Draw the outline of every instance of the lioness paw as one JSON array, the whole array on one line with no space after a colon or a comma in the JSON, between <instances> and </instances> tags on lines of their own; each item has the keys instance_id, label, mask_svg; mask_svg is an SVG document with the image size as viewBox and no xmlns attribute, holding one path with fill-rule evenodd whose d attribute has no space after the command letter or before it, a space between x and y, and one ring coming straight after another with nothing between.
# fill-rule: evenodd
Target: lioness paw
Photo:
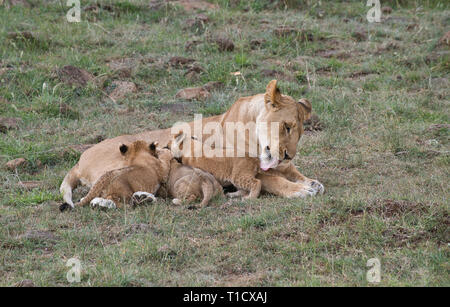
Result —
<instances>
[{"instance_id":1,"label":"lioness paw","mask_svg":"<svg viewBox=\"0 0 450 307\"><path fill-rule=\"evenodd\" d=\"M310 184L311 188L315 190L318 193L323 194L324 190L324 186L319 181L315 180L311 180Z\"/></svg>"},{"instance_id":2,"label":"lioness paw","mask_svg":"<svg viewBox=\"0 0 450 307\"><path fill-rule=\"evenodd\" d=\"M133 206L141 205L145 203L146 204L156 201L156 197L151 193L140 191L138 191L134 193L131 200Z\"/></svg>"},{"instance_id":3,"label":"lioness paw","mask_svg":"<svg viewBox=\"0 0 450 307\"><path fill-rule=\"evenodd\" d=\"M117 207L114 201L102 198L96 197L90 203L91 207L95 208L96 207L108 209L114 209Z\"/></svg>"},{"instance_id":4,"label":"lioness paw","mask_svg":"<svg viewBox=\"0 0 450 307\"><path fill-rule=\"evenodd\" d=\"M313 196L317 194L317 191L311 188L306 188L301 190L297 192L296 192L291 195L291 198L296 198L298 197L303 198L309 196Z\"/></svg>"}]
</instances>

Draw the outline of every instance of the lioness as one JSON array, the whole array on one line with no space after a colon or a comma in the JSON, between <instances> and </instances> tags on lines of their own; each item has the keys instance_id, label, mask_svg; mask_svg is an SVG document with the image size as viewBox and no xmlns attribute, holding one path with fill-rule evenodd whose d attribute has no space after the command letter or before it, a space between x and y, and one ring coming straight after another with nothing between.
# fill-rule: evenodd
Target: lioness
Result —
<instances>
[{"instance_id":1,"label":"lioness","mask_svg":"<svg viewBox=\"0 0 450 307\"><path fill-rule=\"evenodd\" d=\"M224 114L205 118L198 122L192 122L188 125L193 129L195 124L205 125L214 122L219 123L220 127L225 127L227 123L256 123L255 129L246 131L247 139L246 143L255 142L261 150L261 157L262 165L267 171L261 169L257 176L262 185L262 190L278 196L289 197L304 197L308 195L314 195L319 192L323 192L323 186L320 182L307 178L298 171L292 161L296 153L298 142L303 132L303 121L309 118L311 111L311 103L305 99L295 100L291 97L280 93L276 80L272 80L268 85L265 93L238 99ZM81 156L79 161L69 172L65 177L61 185L60 190L63 195L64 201L72 206L72 190L79 184L91 185L95 182L105 173L111 170L123 167L124 163L119 153L114 149L121 144L142 140L148 141L153 140L158 141L161 147L166 146L176 132L172 133L170 128L162 130L150 131L135 135L126 135L106 140L86 150ZM279 129L278 138L269 138L266 131L260 127L260 123L265 123L269 126L273 124L278 125ZM204 140L213 133L202 131L200 136ZM271 143L275 139L276 144Z\"/></svg>"},{"instance_id":2,"label":"lioness","mask_svg":"<svg viewBox=\"0 0 450 307\"><path fill-rule=\"evenodd\" d=\"M222 187L216 179L210 174L197 168L195 168L179 163L176 159L172 159L170 165L169 179L166 185L170 197L173 198L172 202L177 205L179 205L184 201L190 203L200 198L203 200L195 207L203 207L207 206L212 197L218 195L223 196L223 191Z\"/></svg>"},{"instance_id":3,"label":"lioness","mask_svg":"<svg viewBox=\"0 0 450 307\"><path fill-rule=\"evenodd\" d=\"M122 144L118 149L126 166L119 169L109 171L104 174L98 179L85 197L80 200L76 205L79 206L84 206L90 203L92 207L114 208L121 207L122 203L131 201L133 206L141 203L155 201L154 195L158 190L161 184L167 182L170 168L170 162L172 155L170 151L166 149L162 149L157 152L156 143L149 144L144 141L136 141L129 145ZM63 203L60 207L61 212L73 206L67 203Z\"/></svg>"}]
</instances>

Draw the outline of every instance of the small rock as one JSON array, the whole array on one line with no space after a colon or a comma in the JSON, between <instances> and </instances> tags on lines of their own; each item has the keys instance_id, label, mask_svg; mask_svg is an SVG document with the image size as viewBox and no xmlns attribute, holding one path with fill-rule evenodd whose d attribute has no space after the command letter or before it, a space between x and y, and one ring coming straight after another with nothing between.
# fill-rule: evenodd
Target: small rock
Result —
<instances>
[{"instance_id":1,"label":"small rock","mask_svg":"<svg viewBox=\"0 0 450 307\"><path fill-rule=\"evenodd\" d=\"M172 103L168 104L165 104L161 106L160 111L163 112L173 113L184 114L190 114L193 112L192 111L187 105L178 103ZM161 188L158 190L158 194L162 197L163 194Z\"/></svg>"},{"instance_id":2,"label":"small rock","mask_svg":"<svg viewBox=\"0 0 450 307\"><path fill-rule=\"evenodd\" d=\"M173 56L175 57L170 58L168 62L169 65L173 67L180 68L182 68L186 66L195 62L195 59L188 58L177 56Z\"/></svg>"},{"instance_id":3,"label":"small rock","mask_svg":"<svg viewBox=\"0 0 450 307\"><path fill-rule=\"evenodd\" d=\"M200 65L194 64L191 66L190 66L187 72L187 73L192 72L199 74L200 73L205 72L205 70Z\"/></svg>"},{"instance_id":4,"label":"small rock","mask_svg":"<svg viewBox=\"0 0 450 307\"><path fill-rule=\"evenodd\" d=\"M266 41L265 39L254 39L250 41L250 46L252 50L253 50L262 46Z\"/></svg>"},{"instance_id":5,"label":"small rock","mask_svg":"<svg viewBox=\"0 0 450 307\"><path fill-rule=\"evenodd\" d=\"M265 77L273 77L283 74L279 71L278 71L270 69L263 69L262 71L261 69L261 74Z\"/></svg>"},{"instance_id":6,"label":"small rock","mask_svg":"<svg viewBox=\"0 0 450 307\"><path fill-rule=\"evenodd\" d=\"M367 35L365 31L361 30L357 31L356 31L352 33L352 37L356 39L358 41L363 41L367 40Z\"/></svg>"},{"instance_id":7,"label":"small rock","mask_svg":"<svg viewBox=\"0 0 450 307\"><path fill-rule=\"evenodd\" d=\"M65 83L70 85L74 85L80 87L84 87L86 86L88 81L94 80L94 76L86 70L82 69L69 65L67 65L57 71L57 74L60 80Z\"/></svg>"},{"instance_id":8,"label":"small rock","mask_svg":"<svg viewBox=\"0 0 450 307\"><path fill-rule=\"evenodd\" d=\"M189 100L204 100L210 97L211 95L207 90L202 87L197 87L195 88L189 88L183 89L177 92L175 96L175 98L179 98Z\"/></svg>"},{"instance_id":9,"label":"small rock","mask_svg":"<svg viewBox=\"0 0 450 307\"><path fill-rule=\"evenodd\" d=\"M107 138L103 135L95 135L91 137L87 140L91 145L91 143L94 144L99 143L106 139ZM127 112L129 113L133 112L132 108L127 108Z\"/></svg>"},{"instance_id":10,"label":"small rock","mask_svg":"<svg viewBox=\"0 0 450 307\"><path fill-rule=\"evenodd\" d=\"M18 123L22 121L20 118L6 118L0 117L0 133L5 133L8 131L6 130L17 129L19 125L20 124Z\"/></svg>"},{"instance_id":11,"label":"small rock","mask_svg":"<svg viewBox=\"0 0 450 307\"><path fill-rule=\"evenodd\" d=\"M209 21L209 19L206 15L202 14L199 14L194 17L195 18L190 18L185 21L185 24L184 29L188 29L190 28L194 30L203 30L205 27L205 23L206 25Z\"/></svg>"},{"instance_id":12,"label":"small rock","mask_svg":"<svg viewBox=\"0 0 450 307\"><path fill-rule=\"evenodd\" d=\"M188 80L193 81L197 81L199 78L199 74L205 71L201 66L194 64L186 71L185 76Z\"/></svg>"},{"instance_id":13,"label":"small rock","mask_svg":"<svg viewBox=\"0 0 450 307\"><path fill-rule=\"evenodd\" d=\"M197 72L193 71L189 71L185 73L185 78L190 81L193 82L194 82L199 80L199 74Z\"/></svg>"},{"instance_id":14,"label":"small rock","mask_svg":"<svg viewBox=\"0 0 450 307\"><path fill-rule=\"evenodd\" d=\"M215 43L220 51L233 51L235 47L234 43L229 39L224 37L217 37L211 40L213 41L211 42Z\"/></svg>"},{"instance_id":15,"label":"small rock","mask_svg":"<svg viewBox=\"0 0 450 307\"><path fill-rule=\"evenodd\" d=\"M406 28L407 31L411 31L417 28L418 28L419 25L416 23L411 23L413 24L409 24Z\"/></svg>"},{"instance_id":16,"label":"small rock","mask_svg":"<svg viewBox=\"0 0 450 307\"><path fill-rule=\"evenodd\" d=\"M448 33L447 31L439 41L438 44L441 45L445 45L450 46L450 31L448 31Z\"/></svg>"},{"instance_id":17,"label":"small rock","mask_svg":"<svg viewBox=\"0 0 450 307\"><path fill-rule=\"evenodd\" d=\"M18 158L13 160L12 160L6 163L6 168L13 171L20 167L22 167L28 162L23 158Z\"/></svg>"},{"instance_id":18,"label":"small rock","mask_svg":"<svg viewBox=\"0 0 450 307\"><path fill-rule=\"evenodd\" d=\"M392 12L392 8L388 6L383 7L381 9L382 13L387 14L391 14Z\"/></svg>"},{"instance_id":19,"label":"small rock","mask_svg":"<svg viewBox=\"0 0 450 307\"><path fill-rule=\"evenodd\" d=\"M35 287L35 285L33 281L29 279L24 279L26 280L23 280L19 282L14 285L16 287Z\"/></svg>"},{"instance_id":20,"label":"small rock","mask_svg":"<svg viewBox=\"0 0 450 307\"><path fill-rule=\"evenodd\" d=\"M185 46L185 50L188 51L192 50L195 47L203 41L197 40L191 40L187 42L186 42Z\"/></svg>"},{"instance_id":21,"label":"small rock","mask_svg":"<svg viewBox=\"0 0 450 307\"><path fill-rule=\"evenodd\" d=\"M319 118L316 114L312 114L312 115L310 119L305 121L304 124L304 130L307 131L319 131L323 130L324 126L321 122Z\"/></svg>"},{"instance_id":22,"label":"small rock","mask_svg":"<svg viewBox=\"0 0 450 307\"><path fill-rule=\"evenodd\" d=\"M87 12L91 12L98 13L99 9L99 6L95 4L91 5L89 5L83 8L83 11Z\"/></svg>"},{"instance_id":23,"label":"small rock","mask_svg":"<svg viewBox=\"0 0 450 307\"><path fill-rule=\"evenodd\" d=\"M109 96L112 100L117 101L122 99L126 97L125 96L129 94L137 91L137 87L136 86L133 82L123 81L114 81L113 80L112 85L114 88L110 94L109 95Z\"/></svg>"},{"instance_id":24,"label":"small rock","mask_svg":"<svg viewBox=\"0 0 450 307\"><path fill-rule=\"evenodd\" d=\"M211 81L202 86L204 87L203 88L209 92L211 92L215 90L223 88L224 85L223 82L219 81Z\"/></svg>"}]
</instances>

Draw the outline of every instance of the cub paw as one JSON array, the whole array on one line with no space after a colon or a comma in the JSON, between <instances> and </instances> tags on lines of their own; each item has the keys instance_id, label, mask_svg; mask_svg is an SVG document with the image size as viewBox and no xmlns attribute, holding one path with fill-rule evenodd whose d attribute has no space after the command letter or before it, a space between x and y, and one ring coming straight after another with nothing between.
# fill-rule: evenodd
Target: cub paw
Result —
<instances>
[{"instance_id":1,"label":"cub paw","mask_svg":"<svg viewBox=\"0 0 450 307\"><path fill-rule=\"evenodd\" d=\"M232 198L244 197L248 195L247 191L239 190L235 192L226 193L226 197L229 198L234 199Z\"/></svg>"},{"instance_id":2,"label":"cub paw","mask_svg":"<svg viewBox=\"0 0 450 307\"><path fill-rule=\"evenodd\" d=\"M151 193L139 191L133 194L131 200L132 207L144 204L148 204L153 202L156 201L156 197Z\"/></svg>"},{"instance_id":3,"label":"cub paw","mask_svg":"<svg viewBox=\"0 0 450 307\"><path fill-rule=\"evenodd\" d=\"M117 208L116 203L115 205L114 201L97 197L98 198L94 198L90 203L91 207L93 208L97 207L107 209L113 209Z\"/></svg>"},{"instance_id":4,"label":"cub paw","mask_svg":"<svg viewBox=\"0 0 450 307\"><path fill-rule=\"evenodd\" d=\"M182 200L178 199L179 198L174 198L172 201L173 204L178 206L183 204Z\"/></svg>"}]
</instances>

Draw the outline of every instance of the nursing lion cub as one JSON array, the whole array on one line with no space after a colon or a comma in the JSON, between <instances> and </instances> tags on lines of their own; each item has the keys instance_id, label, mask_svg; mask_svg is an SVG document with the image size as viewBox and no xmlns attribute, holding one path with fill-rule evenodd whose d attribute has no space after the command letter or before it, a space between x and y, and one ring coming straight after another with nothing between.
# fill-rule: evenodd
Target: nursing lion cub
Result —
<instances>
[{"instance_id":1,"label":"nursing lion cub","mask_svg":"<svg viewBox=\"0 0 450 307\"><path fill-rule=\"evenodd\" d=\"M167 183L167 191L172 200L173 204L179 205L184 201L190 203L198 199L202 199L200 203L194 207L204 207L208 205L210 200L216 195L223 196L223 191L222 187L216 179L210 174L197 168L195 168L179 163L176 159L172 159L170 166L169 179Z\"/></svg>"},{"instance_id":2,"label":"nursing lion cub","mask_svg":"<svg viewBox=\"0 0 450 307\"><path fill-rule=\"evenodd\" d=\"M183 164L200 169L213 175L223 187L231 183L239 190L235 193L227 194L227 196L234 197L242 196L246 199L258 198L261 191L261 181L256 178L260 165L259 158L243 157L225 157L225 153L220 157L195 157L194 152L195 143L199 142L194 136L188 140L185 133L181 132L172 139L168 146L175 158L181 158ZM185 142L190 142L189 146L185 146Z\"/></svg>"},{"instance_id":3,"label":"nursing lion cub","mask_svg":"<svg viewBox=\"0 0 450 307\"><path fill-rule=\"evenodd\" d=\"M92 207L114 208L121 207L122 203L130 203L134 206L146 202L150 202L156 199L154 195L163 183L167 182L170 169L170 162L172 155L170 151L166 149L156 149L157 143L153 143L149 144L144 141L136 141L128 145L122 144L119 148L125 167L110 171L101 176L95 183L87 195L78 202L75 206L84 206L90 203ZM71 207L68 203L63 203L60 207L61 212Z\"/></svg>"}]
</instances>

